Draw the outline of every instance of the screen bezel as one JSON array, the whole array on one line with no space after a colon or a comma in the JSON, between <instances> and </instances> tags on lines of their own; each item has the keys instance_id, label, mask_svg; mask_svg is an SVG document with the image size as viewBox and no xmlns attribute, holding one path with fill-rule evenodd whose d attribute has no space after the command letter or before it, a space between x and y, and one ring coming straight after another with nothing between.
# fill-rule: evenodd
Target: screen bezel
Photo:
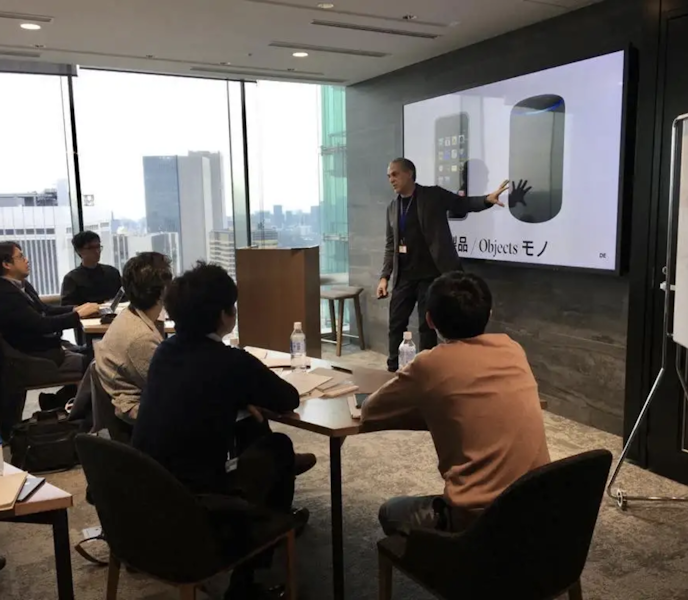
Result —
<instances>
[{"instance_id":1,"label":"screen bezel","mask_svg":"<svg viewBox=\"0 0 688 600\"><path fill-rule=\"evenodd\" d=\"M614 268L610 269L536 263L521 261L503 261L486 258L473 258L461 256L461 260L467 264L486 264L538 269L553 271L567 271L619 277L627 272L630 250L625 242L630 230L630 208L632 204L632 188L634 151L632 146L627 141L628 126L635 118L637 99L637 53L631 45L624 45L613 50L586 56L575 60L554 65L536 70L529 70L509 77L471 83L470 87L460 87L442 94L431 95L403 104L401 112L401 131L402 155L405 155L405 111L407 106L446 95L465 92L484 86L544 71L622 52L623 56L623 78L619 173L619 184L617 202L616 254Z\"/></svg>"}]
</instances>

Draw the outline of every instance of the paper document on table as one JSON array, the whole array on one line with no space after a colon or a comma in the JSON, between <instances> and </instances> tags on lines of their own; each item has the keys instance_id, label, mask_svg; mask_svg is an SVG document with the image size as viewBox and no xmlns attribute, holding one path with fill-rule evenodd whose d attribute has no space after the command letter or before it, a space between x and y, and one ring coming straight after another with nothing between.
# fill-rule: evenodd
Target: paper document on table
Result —
<instances>
[{"instance_id":1,"label":"paper document on table","mask_svg":"<svg viewBox=\"0 0 688 600\"><path fill-rule=\"evenodd\" d=\"M0 511L11 510L14 506L27 478L28 474L25 472L21 472L0 476Z\"/></svg>"},{"instance_id":2,"label":"paper document on table","mask_svg":"<svg viewBox=\"0 0 688 600\"><path fill-rule=\"evenodd\" d=\"M283 378L294 386L302 397L311 392L323 384L329 381L330 377L321 375L316 375L312 373L306 372L293 371L283 375Z\"/></svg>"},{"instance_id":3,"label":"paper document on table","mask_svg":"<svg viewBox=\"0 0 688 600\"><path fill-rule=\"evenodd\" d=\"M267 358L268 352L262 349L251 347L245 347L244 350L253 356L257 358L262 361Z\"/></svg>"},{"instance_id":4,"label":"paper document on table","mask_svg":"<svg viewBox=\"0 0 688 600\"><path fill-rule=\"evenodd\" d=\"M349 373L325 368L317 368L310 371L313 374L328 377L329 379L327 382L318 386L318 390L325 391L338 386L348 380L351 381L352 375Z\"/></svg>"}]
</instances>

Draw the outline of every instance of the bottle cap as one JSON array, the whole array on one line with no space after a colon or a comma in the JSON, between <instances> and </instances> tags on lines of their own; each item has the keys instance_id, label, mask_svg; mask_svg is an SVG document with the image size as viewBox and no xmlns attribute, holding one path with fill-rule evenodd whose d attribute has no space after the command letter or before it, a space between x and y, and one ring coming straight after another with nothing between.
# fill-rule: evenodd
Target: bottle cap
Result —
<instances>
[{"instance_id":1,"label":"bottle cap","mask_svg":"<svg viewBox=\"0 0 688 600\"><path fill-rule=\"evenodd\" d=\"M403 338L405 340L412 340L412 332L406 331L405 333L404 331Z\"/></svg>"},{"instance_id":2,"label":"bottle cap","mask_svg":"<svg viewBox=\"0 0 688 600\"><path fill-rule=\"evenodd\" d=\"M302 323L300 322L295 322L294 325L294 329L301 329L302 327Z\"/></svg>"}]
</instances>

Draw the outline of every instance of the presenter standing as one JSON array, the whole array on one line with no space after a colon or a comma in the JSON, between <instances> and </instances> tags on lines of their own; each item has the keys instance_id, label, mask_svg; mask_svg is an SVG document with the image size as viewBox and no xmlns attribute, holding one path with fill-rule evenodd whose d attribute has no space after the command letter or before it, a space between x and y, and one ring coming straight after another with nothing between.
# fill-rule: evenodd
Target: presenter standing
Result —
<instances>
[{"instance_id":1,"label":"presenter standing","mask_svg":"<svg viewBox=\"0 0 688 600\"><path fill-rule=\"evenodd\" d=\"M416 184L416 167L409 159L399 158L390 163L387 174L391 185L397 195L388 206L386 222L386 241L383 266L377 293L379 299L387 297L391 278L393 290L390 305L388 370L394 372L398 369L398 349L415 306L418 306L420 342L420 350L433 348L437 343L436 333L428 326L425 316L425 300L428 288L435 278L442 274L461 269L461 261L454 244L447 217L464 218L469 212L478 212L496 205L503 206L499 199L500 195L509 189L509 182L505 180L498 190L486 196L472 197L459 195L437 186L426 187Z\"/></svg>"}]
</instances>

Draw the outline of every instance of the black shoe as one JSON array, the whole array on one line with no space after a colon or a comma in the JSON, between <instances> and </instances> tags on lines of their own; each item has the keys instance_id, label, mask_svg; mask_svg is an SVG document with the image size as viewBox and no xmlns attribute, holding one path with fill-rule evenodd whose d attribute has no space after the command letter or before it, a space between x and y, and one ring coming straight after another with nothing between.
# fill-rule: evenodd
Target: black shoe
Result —
<instances>
[{"instance_id":1,"label":"black shoe","mask_svg":"<svg viewBox=\"0 0 688 600\"><path fill-rule=\"evenodd\" d=\"M6 559L4 556L0 556L0 570L2 570L6 565Z\"/></svg>"},{"instance_id":2,"label":"black shoe","mask_svg":"<svg viewBox=\"0 0 688 600\"><path fill-rule=\"evenodd\" d=\"M295 472L296 476L300 475L308 471L314 467L317 462L316 456L311 453L296 453L295 456Z\"/></svg>"},{"instance_id":3,"label":"black shoe","mask_svg":"<svg viewBox=\"0 0 688 600\"><path fill-rule=\"evenodd\" d=\"M398 370L398 366L396 367L388 365L387 368L388 372L393 373L397 373L399 369Z\"/></svg>"},{"instance_id":4,"label":"black shoe","mask_svg":"<svg viewBox=\"0 0 688 600\"><path fill-rule=\"evenodd\" d=\"M52 393L39 393L39 406L42 411L46 411L55 409L60 407L60 400L56 394Z\"/></svg>"},{"instance_id":5,"label":"black shoe","mask_svg":"<svg viewBox=\"0 0 688 600\"><path fill-rule=\"evenodd\" d=\"M296 537L300 536L303 532L309 520L310 514L308 508L293 508L291 514L296 523L295 531Z\"/></svg>"}]
</instances>

